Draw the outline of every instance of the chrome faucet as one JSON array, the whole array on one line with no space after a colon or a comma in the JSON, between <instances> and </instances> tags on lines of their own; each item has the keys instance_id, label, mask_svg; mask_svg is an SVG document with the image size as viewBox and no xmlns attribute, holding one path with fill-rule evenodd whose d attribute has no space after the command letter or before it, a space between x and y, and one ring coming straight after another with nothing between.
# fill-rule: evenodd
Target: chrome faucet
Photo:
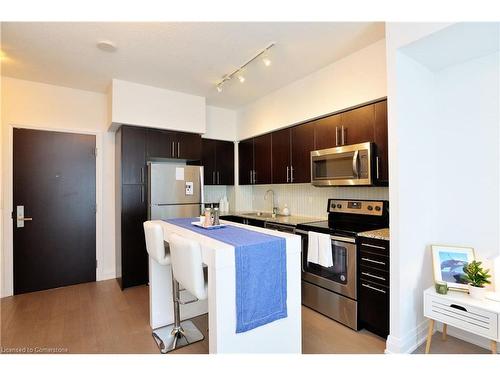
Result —
<instances>
[{"instance_id":1,"label":"chrome faucet","mask_svg":"<svg viewBox=\"0 0 500 375\"><path fill-rule=\"evenodd\" d=\"M278 209L278 207L275 207L275 194L273 190L272 189L268 189L265 194L264 199L267 200L267 196L269 192L272 193L272 202L271 200L272 208L272 216L274 219L277 215Z\"/></svg>"}]
</instances>

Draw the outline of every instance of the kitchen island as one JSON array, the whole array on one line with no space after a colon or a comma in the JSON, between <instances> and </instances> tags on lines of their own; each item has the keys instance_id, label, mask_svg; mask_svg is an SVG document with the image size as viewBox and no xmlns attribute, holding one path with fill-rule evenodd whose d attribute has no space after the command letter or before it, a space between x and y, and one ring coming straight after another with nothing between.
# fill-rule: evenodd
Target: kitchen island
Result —
<instances>
[{"instance_id":1,"label":"kitchen island","mask_svg":"<svg viewBox=\"0 0 500 375\"><path fill-rule=\"evenodd\" d=\"M287 317L241 333L236 333L236 289L235 266L235 248L231 245L171 223L163 222L164 239L167 243L169 235L174 233L199 242L202 250L203 261L208 267L208 310L209 332L209 353L301 353L301 295L300 272L300 236L240 224L221 221L223 223L253 231L284 238L286 245L286 276L287 298ZM163 315L155 321L161 321L165 325L173 322L173 309L171 301L171 284L165 271L163 277L153 277L149 287L154 291L153 296L161 296L163 301L160 308L152 307L157 315ZM163 266L166 271L171 274L170 266Z\"/></svg>"}]
</instances>

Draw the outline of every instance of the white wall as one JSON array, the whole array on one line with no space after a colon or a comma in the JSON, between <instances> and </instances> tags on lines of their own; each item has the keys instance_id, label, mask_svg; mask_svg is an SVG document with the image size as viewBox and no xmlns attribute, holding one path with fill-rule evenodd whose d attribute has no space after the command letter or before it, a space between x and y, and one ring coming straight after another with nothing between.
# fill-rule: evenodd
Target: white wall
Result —
<instances>
[{"instance_id":1,"label":"white wall","mask_svg":"<svg viewBox=\"0 0 500 375\"><path fill-rule=\"evenodd\" d=\"M233 110L207 105L206 108L206 131L202 137L207 138L231 141L236 141L237 137L237 114L235 110Z\"/></svg>"},{"instance_id":2,"label":"white wall","mask_svg":"<svg viewBox=\"0 0 500 375\"><path fill-rule=\"evenodd\" d=\"M2 113L2 183L3 203L2 208L3 228L3 283L2 296L11 295L13 290L12 279L12 221L10 217L12 210L12 126L18 126L38 129L71 131L87 133L95 133L99 149L97 161L97 202L98 206L97 227L98 243L97 241L99 266L97 275L98 279L115 278L114 216L114 134L107 132L106 96L102 94L21 80L6 77L2 77L2 99L1 103Z\"/></svg>"},{"instance_id":3,"label":"white wall","mask_svg":"<svg viewBox=\"0 0 500 375\"><path fill-rule=\"evenodd\" d=\"M499 104L500 63L497 51L478 58L476 44L482 42L477 39L473 24L458 28L445 24L388 24L386 28L388 80L390 176L391 268L391 316L387 350L391 352L411 352L425 337L427 322L423 316L422 295L424 290L433 284L430 245L434 243L475 247L477 256L483 260L499 252L499 126L500 119ZM471 46L471 58L467 59L467 51L460 51L454 65L447 55L447 67L440 61L432 61L432 55L438 58L455 45L464 47ZM422 55L426 48L432 49Z\"/></svg>"},{"instance_id":4,"label":"white wall","mask_svg":"<svg viewBox=\"0 0 500 375\"><path fill-rule=\"evenodd\" d=\"M108 124L112 130L116 130L121 124L132 125L197 133L203 134L206 130L205 98L203 97L149 86L121 80L113 79L108 94L111 98L108 98Z\"/></svg>"},{"instance_id":5,"label":"white wall","mask_svg":"<svg viewBox=\"0 0 500 375\"><path fill-rule=\"evenodd\" d=\"M386 83L385 40L381 40L325 67L276 91L261 98L238 111L238 139L240 140L271 131L368 101L386 96Z\"/></svg>"}]
</instances>

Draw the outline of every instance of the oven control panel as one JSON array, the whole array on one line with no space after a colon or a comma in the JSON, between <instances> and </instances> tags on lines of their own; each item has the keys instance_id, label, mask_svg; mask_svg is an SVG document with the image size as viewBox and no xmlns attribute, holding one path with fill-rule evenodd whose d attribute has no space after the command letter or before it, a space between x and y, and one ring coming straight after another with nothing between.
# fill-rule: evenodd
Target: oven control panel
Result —
<instances>
[{"instance_id":1,"label":"oven control panel","mask_svg":"<svg viewBox=\"0 0 500 375\"><path fill-rule=\"evenodd\" d=\"M360 214L378 216L383 216L384 201L347 200L343 200L329 199L328 204L328 213L334 213L336 212L341 213L345 213Z\"/></svg>"}]
</instances>

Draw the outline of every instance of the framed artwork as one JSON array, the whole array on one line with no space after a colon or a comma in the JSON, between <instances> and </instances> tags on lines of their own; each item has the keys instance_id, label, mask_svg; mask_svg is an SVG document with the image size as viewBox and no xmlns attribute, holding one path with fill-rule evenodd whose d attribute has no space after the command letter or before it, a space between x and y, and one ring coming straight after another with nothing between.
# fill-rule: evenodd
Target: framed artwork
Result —
<instances>
[{"instance_id":1,"label":"framed artwork","mask_svg":"<svg viewBox=\"0 0 500 375\"><path fill-rule=\"evenodd\" d=\"M464 277L463 267L475 259L474 249L467 247L448 246L440 245L432 245L433 268L434 272L434 281L446 282L449 288L465 291L468 291L468 284Z\"/></svg>"}]
</instances>

